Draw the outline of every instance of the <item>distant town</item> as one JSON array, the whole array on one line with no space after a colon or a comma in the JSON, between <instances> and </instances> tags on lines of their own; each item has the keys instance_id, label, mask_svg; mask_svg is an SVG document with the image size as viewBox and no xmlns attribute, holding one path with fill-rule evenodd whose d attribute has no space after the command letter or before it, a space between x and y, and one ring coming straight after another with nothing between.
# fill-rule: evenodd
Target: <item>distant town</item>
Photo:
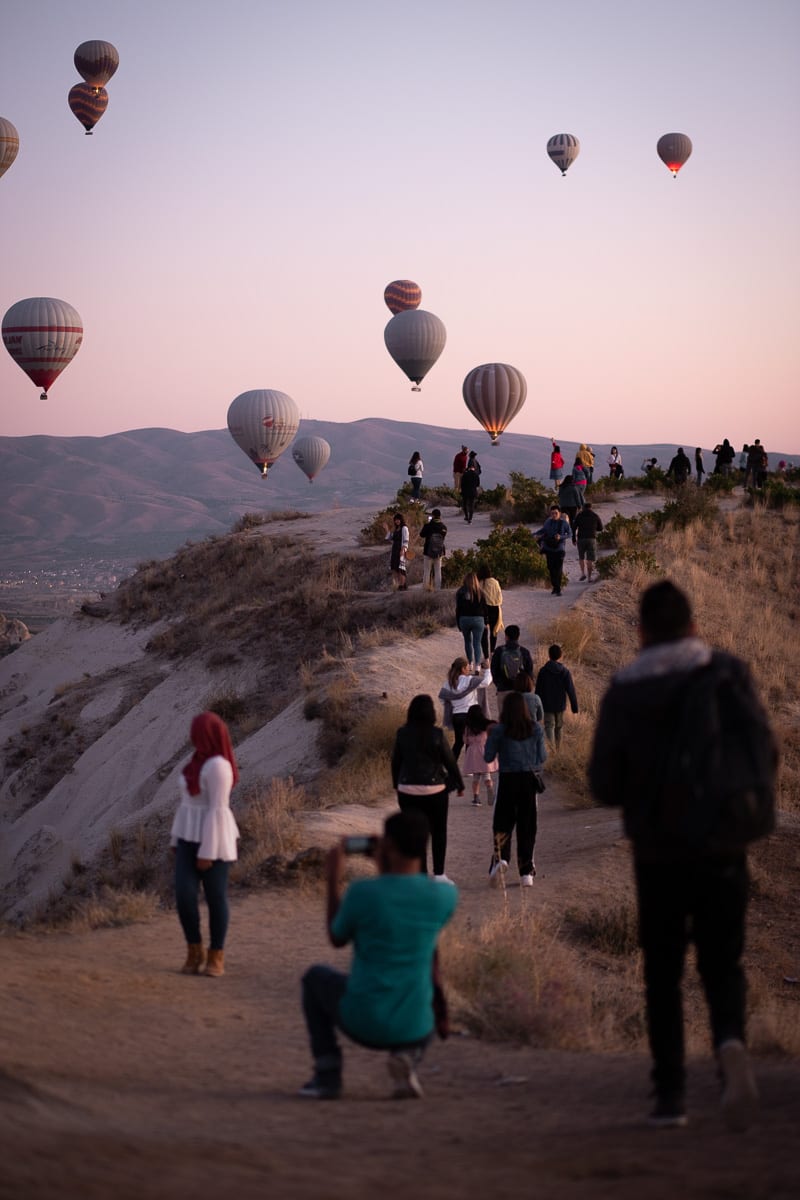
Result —
<instances>
[{"instance_id":1,"label":"distant town","mask_svg":"<svg viewBox=\"0 0 800 1200\"><path fill-rule=\"evenodd\" d=\"M7 618L21 620L34 633L73 610L86 599L96 600L101 592L113 591L121 580L134 573L135 563L121 558L104 558L81 561L71 565L38 566L30 569L5 568L0 579L0 610Z\"/></svg>"}]
</instances>

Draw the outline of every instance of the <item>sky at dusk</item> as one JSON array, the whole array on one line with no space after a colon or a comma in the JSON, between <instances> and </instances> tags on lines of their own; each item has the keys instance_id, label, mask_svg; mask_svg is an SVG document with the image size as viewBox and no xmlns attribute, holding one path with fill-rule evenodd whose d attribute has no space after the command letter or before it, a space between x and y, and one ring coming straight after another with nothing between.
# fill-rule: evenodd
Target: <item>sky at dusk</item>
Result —
<instances>
[{"instance_id":1,"label":"sky at dusk","mask_svg":"<svg viewBox=\"0 0 800 1200\"><path fill-rule=\"evenodd\" d=\"M4 0L0 46L0 113L20 131L20 155L0 181L0 314L22 297L45 295L68 300L84 319L84 344L46 400L4 351L0 352L0 434L101 435L157 425L187 431L224 427L229 402L249 388L277 388L293 396L303 417L343 422L377 415L458 428L472 424L460 394L463 378L477 364L501 360L520 368L528 382L528 402L511 427L515 432L588 442L713 444L723 437L800 454L800 220L800 4L795 0L285 0L105 0ZM384 348L384 285L398 277L419 282L425 308L442 318L449 334L444 352L416 394ZM90 139L67 108L75 47L89 38L114 42L121 66L108 85L109 107ZM676 181L655 154L659 135L688 133L695 149ZM579 137L582 151L565 179L546 156L547 139L562 131Z\"/></svg>"}]
</instances>

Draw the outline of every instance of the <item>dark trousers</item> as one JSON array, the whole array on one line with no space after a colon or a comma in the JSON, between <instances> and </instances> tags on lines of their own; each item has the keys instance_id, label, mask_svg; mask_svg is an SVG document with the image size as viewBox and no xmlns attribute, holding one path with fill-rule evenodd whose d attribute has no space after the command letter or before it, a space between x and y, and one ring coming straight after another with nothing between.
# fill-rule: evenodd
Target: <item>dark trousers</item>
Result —
<instances>
[{"instance_id":1,"label":"dark trousers","mask_svg":"<svg viewBox=\"0 0 800 1200\"><path fill-rule=\"evenodd\" d=\"M464 735L466 727L467 713L452 713L452 723L454 736L453 751L454 758L458 760L464 744Z\"/></svg>"},{"instance_id":2,"label":"dark trousers","mask_svg":"<svg viewBox=\"0 0 800 1200\"><path fill-rule=\"evenodd\" d=\"M444 788L441 792L427 795L412 795L398 791L398 804L401 811L414 811L422 813L428 821L431 835L431 850L434 875L444 874L445 860L447 844L447 827L449 794ZM423 865L423 873L427 873L427 853Z\"/></svg>"},{"instance_id":3,"label":"dark trousers","mask_svg":"<svg viewBox=\"0 0 800 1200\"><path fill-rule=\"evenodd\" d=\"M557 592L561 592L561 587L565 555L565 551L553 551L545 550L546 560L552 586Z\"/></svg>"},{"instance_id":4,"label":"dark trousers","mask_svg":"<svg viewBox=\"0 0 800 1200\"><path fill-rule=\"evenodd\" d=\"M511 835L516 826L517 842L517 861L520 875L532 874L534 867L534 851L537 829L537 794L534 777L531 772L502 772L498 774L497 792L493 818L494 851L492 865L500 858L510 862Z\"/></svg>"},{"instance_id":5,"label":"dark trousers","mask_svg":"<svg viewBox=\"0 0 800 1200\"><path fill-rule=\"evenodd\" d=\"M499 606L487 606L486 622L482 636L482 651L484 660L488 660L496 648L497 640L497 636L494 630L498 621L500 611Z\"/></svg>"},{"instance_id":6,"label":"dark trousers","mask_svg":"<svg viewBox=\"0 0 800 1200\"><path fill-rule=\"evenodd\" d=\"M175 895L177 912L187 943L198 944L202 942L198 895L201 884L209 911L210 937L210 948L217 950L223 950L229 919L227 895L229 863L216 859L210 868L200 872L196 866L199 844L179 839L176 847L175 862Z\"/></svg>"},{"instance_id":7,"label":"dark trousers","mask_svg":"<svg viewBox=\"0 0 800 1200\"><path fill-rule=\"evenodd\" d=\"M471 523L474 513L476 498L475 494L469 494L462 491L461 498L462 506L466 520Z\"/></svg>"},{"instance_id":8,"label":"dark trousers","mask_svg":"<svg viewBox=\"0 0 800 1200\"><path fill-rule=\"evenodd\" d=\"M649 1041L653 1060L652 1078L658 1093L683 1092L685 1083L683 1018L681 985L686 949L690 940L695 943L698 968L707 1001L714 1049L727 1039L745 1040L745 976L741 965L748 890L748 878L745 854L723 858L708 858L689 863L657 863L636 861L635 869L638 898L640 943L643 951Z\"/></svg>"}]
</instances>

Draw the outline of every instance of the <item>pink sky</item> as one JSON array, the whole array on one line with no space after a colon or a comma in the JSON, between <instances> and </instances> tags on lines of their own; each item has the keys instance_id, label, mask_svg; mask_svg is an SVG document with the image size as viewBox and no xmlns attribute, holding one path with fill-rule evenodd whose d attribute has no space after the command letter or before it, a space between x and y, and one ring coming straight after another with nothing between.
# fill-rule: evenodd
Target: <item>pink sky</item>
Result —
<instances>
[{"instance_id":1,"label":"pink sky","mask_svg":"<svg viewBox=\"0 0 800 1200\"><path fill-rule=\"evenodd\" d=\"M298 0L290 6L257 0L83 3L79 0L5 0L0 57L0 113L20 130L20 157L0 181L3 256L0 312L24 296L51 295L70 301L84 318L84 346L45 402L6 353L0 357L1 434L104 434L151 425L190 430L224 427L229 401L248 388L276 388L292 394L304 417L344 421L378 415L458 427L472 423L461 398L462 378L478 363L505 360L526 374L529 397L512 430L600 443L762 441L770 448L799 453L800 283L800 6L792 0L541 0L405 0ZM416 394L384 349L384 285L396 277L414 278L449 332L445 352ZM66 106L76 45L90 38L110 39L121 53L105 116L88 139ZM695 151L675 182L655 154L656 139L670 130L690 134ZM545 155L547 138L560 131L580 137L581 154L564 179Z\"/></svg>"}]
</instances>

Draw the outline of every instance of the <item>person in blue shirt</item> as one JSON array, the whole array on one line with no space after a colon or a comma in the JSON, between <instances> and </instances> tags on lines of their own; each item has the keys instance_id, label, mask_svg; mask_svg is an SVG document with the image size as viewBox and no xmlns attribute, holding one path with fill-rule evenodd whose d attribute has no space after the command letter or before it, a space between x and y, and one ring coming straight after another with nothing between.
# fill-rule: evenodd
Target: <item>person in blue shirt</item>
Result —
<instances>
[{"instance_id":1,"label":"person in blue shirt","mask_svg":"<svg viewBox=\"0 0 800 1200\"><path fill-rule=\"evenodd\" d=\"M342 1056L337 1030L363 1046L390 1051L387 1065L397 1099L420 1097L423 1092L415 1070L434 1031L446 1036L441 988L438 983L436 950L439 933L455 911L459 893L452 883L443 884L422 873L430 830L423 814L413 811L396 813L386 819L383 837L372 839L371 854L378 866L378 877L355 880L342 895L342 877L348 838L335 845L327 857L327 928L331 943L337 948L353 943L352 967L349 975L319 963L308 969L302 979L302 1004L310 1041L314 1071L312 1078L300 1089L300 1095L317 1099L338 1099L342 1086Z\"/></svg>"},{"instance_id":2,"label":"person in blue shirt","mask_svg":"<svg viewBox=\"0 0 800 1200\"><path fill-rule=\"evenodd\" d=\"M521 887L531 887L535 876L534 853L537 829L537 796L542 787L539 771L547 756L542 727L532 719L522 694L516 690L505 694L499 722L489 728L484 753L485 762L492 763L497 757L499 765L497 793L493 821L493 854L490 862L489 881L492 888L504 881L509 865L512 834L516 826L518 868Z\"/></svg>"},{"instance_id":3,"label":"person in blue shirt","mask_svg":"<svg viewBox=\"0 0 800 1200\"><path fill-rule=\"evenodd\" d=\"M549 516L545 521L541 529L534 534L546 558L552 586L552 595L561 596L563 568L567 543L571 540L572 532L569 522L562 517L558 504L553 504L550 508Z\"/></svg>"}]
</instances>

